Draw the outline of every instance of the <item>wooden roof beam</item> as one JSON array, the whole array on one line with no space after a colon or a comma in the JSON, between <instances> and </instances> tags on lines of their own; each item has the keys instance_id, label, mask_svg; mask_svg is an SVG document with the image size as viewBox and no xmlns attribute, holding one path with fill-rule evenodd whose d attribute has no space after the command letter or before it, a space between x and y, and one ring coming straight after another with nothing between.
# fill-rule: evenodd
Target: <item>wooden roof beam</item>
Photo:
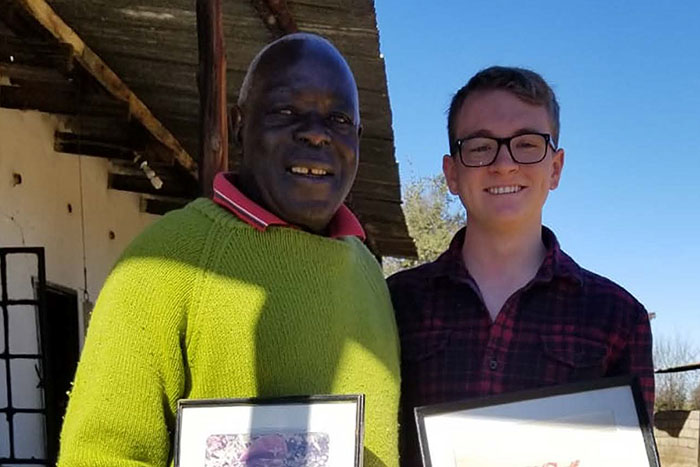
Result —
<instances>
[{"instance_id":1,"label":"wooden roof beam","mask_svg":"<svg viewBox=\"0 0 700 467\"><path fill-rule=\"evenodd\" d=\"M74 71L73 54L72 47L67 44L51 44L40 41L34 41L4 34L0 34L0 62L8 65L37 67L40 68L49 68L66 76L70 75Z\"/></svg>"},{"instance_id":2,"label":"wooden roof beam","mask_svg":"<svg viewBox=\"0 0 700 467\"><path fill-rule=\"evenodd\" d=\"M109 138L101 137L95 137L68 132L56 131L54 137L54 150L58 152L87 156L101 157L111 159L118 159L128 161L133 161L137 154L143 153L146 149L146 143L144 138L133 137L131 138L121 138L113 137Z\"/></svg>"},{"instance_id":3,"label":"wooden roof beam","mask_svg":"<svg viewBox=\"0 0 700 467\"><path fill-rule=\"evenodd\" d=\"M39 82L23 82L21 86L14 86L0 85L0 107L13 109L28 110L37 110L49 113L59 114L76 115L109 116L122 118L127 115L128 110L126 104L102 95L92 95L82 98L78 89L68 83L61 83L57 82L51 83L51 92L45 92L46 84Z\"/></svg>"},{"instance_id":4,"label":"wooden roof beam","mask_svg":"<svg viewBox=\"0 0 700 467\"><path fill-rule=\"evenodd\" d=\"M0 62L0 75L9 78L12 83L21 82L59 83L68 82L68 77L63 74L54 68L46 68Z\"/></svg>"},{"instance_id":5,"label":"wooden roof beam","mask_svg":"<svg viewBox=\"0 0 700 467\"><path fill-rule=\"evenodd\" d=\"M138 97L98 55L88 47L85 43L60 17L44 0L17 0L21 6L60 42L68 44L73 48L73 56L112 96L128 104L129 113L145 127L155 138L172 151L175 159L194 179L198 178L197 164L168 129L154 116L150 110Z\"/></svg>"},{"instance_id":6,"label":"wooden roof beam","mask_svg":"<svg viewBox=\"0 0 700 467\"><path fill-rule=\"evenodd\" d=\"M147 170L151 170L159 182L149 177L141 164L132 162L116 160L112 159L108 175L108 188L136 193L178 198L193 199L197 196L198 187L191 178L181 172L179 168L157 163L147 166Z\"/></svg>"},{"instance_id":7,"label":"wooden roof beam","mask_svg":"<svg viewBox=\"0 0 700 467\"><path fill-rule=\"evenodd\" d=\"M223 24L222 0L197 0L196 5L198 39L199 65L197 77L200 99L200 150L199 183L202 196L209 197L213 196L213 181L217 172L226 171L228 167L228 131L226 81L226 61Z\"/></svg>"}]
</instances>

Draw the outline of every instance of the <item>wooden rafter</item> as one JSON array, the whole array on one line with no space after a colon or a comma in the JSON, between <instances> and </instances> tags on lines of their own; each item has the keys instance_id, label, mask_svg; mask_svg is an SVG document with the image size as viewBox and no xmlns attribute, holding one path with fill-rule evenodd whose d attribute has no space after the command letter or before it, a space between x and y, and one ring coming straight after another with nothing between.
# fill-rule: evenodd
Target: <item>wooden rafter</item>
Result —
<instances>
[{"instance_id":1,"label":"wooden rafter","mask_svg":"<svg viewBox=\"0 0 700 467\"><path fill-rule=\"evenodd\" d=\"M44 41L16 37L11 35L0 33L0 66L12 68L14 66L23 66L49 69L66 76L73 72L74 68L74 63L72 47L67 44L50 44ZM3 69L2 72L5 73L9 71Z\"/></svg>"},{"instance_id":2,"label":"wooden rafter","mask_svg":"<svg viewBox=\"0 0 700 467\"><path fill-rule=\"evenodd\" d=\"M228 132L226 82L226 61L223 25L222 0L197 0L196 5L198 38L199 64L197 79L200 96L200 156L199 179L202 196L209 197L213 194L213 181L216 173L228 170Z\"/></svg>"},{"instance_id":3,"label":"wooden rafter","mask_svg":"<svg viewBox=\"0 0 700 467\"><path fill-rule=\"evenodd\" d=\"M93 51L89 48L76 32L72 30L44 0L17 0L21 6L61 43L69 44L73 50L73 57L112 95L119 100L128 104L129 113L145 127L155 138L172 151L176 160L195 180L198 176L197 164L168 129L154 116L150 110L105 62Z\"/></svg>"},{"instance_id":4,"label":"wooden rafter","mask_svg":"<svg viewBox=\"0 0 700 467\"><path fill-rule=\"evenodd\" d=\"M152 195L177 198L192 199L197 196L197 186L191 178L185 178L179 169L171 167L166 164L154 163L149 166L157 173L158 177L163 184L160 188L154 185L141 168L135 166L129 161L120 161L112 158L108 176L108 187L112 189Z\"/></svg>"},{"instance_id":5,"label":"wooden rafter","mask_svg":"<svg viewBox=\"0 0 700 467\"><path fill-rule=\"evenodd\" d=\"M59 152L84 156L90 156L129 161L133 161L136 154L144 154L146 151L146 139L144 134L132 133L125 137L122 135L117 135L106 137L100 137L70 132L56 131L54 135L54 150Z\"/></svg>"},{"instance_id":6,"label":"wooden rafter","mask_svg":"<svg viewBox=\"0 0 700 467\"><path fill-rule=\"evenodd\" d=\"M45 92L46 84L31 81L19 86L0 85L0 107L15 109L35 109L50 113L74 115L79 114L93 116L126 116L128 112L126 103L117 101L106 95L89 95L81 99L78 89L67 82L51 82L51 92Z\"/></svg>"}]
</instances>

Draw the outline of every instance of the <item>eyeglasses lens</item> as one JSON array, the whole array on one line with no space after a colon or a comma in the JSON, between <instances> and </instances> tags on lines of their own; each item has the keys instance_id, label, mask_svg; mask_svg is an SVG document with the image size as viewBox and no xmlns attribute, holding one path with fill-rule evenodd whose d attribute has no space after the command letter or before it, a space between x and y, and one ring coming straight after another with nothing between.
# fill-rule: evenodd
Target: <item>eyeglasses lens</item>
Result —
<instances>
[{"instance_id":1,"label":"eyeglasses lens","mask_svg":"<svg viewBox=\"0 0 700 467\"><path fill-rule=\"evenodd\" d=\"M533 163L538 162L545 156L547 145L547 141L543 136L536 134L525 134L512 138L510 147L515 160L520 163Z\"/></svg>"},{"instance_id":2,"label":"eyeglasses lens","mask_svg":"<svg viewBox=\"0 0 700 467\"><path fill-rule=\"evenodd\" d=\"M464 140L461 145L461 155L463 163L468 166L477 167L489 165L494 162L500 146L497 140L486 137L475 137ZM510 150L513 157L517 163L526 164L530 164L539 162L544 158L547 148L547 141L545 137L539 134L524 134L513 137L510 141Z\"/></svg>"}]
</instances>

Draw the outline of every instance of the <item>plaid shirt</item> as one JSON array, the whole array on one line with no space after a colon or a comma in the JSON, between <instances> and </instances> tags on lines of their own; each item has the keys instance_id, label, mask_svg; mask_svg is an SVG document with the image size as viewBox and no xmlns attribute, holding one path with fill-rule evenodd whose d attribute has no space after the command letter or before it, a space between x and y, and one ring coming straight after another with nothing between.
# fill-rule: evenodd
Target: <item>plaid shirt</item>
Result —
<instances>
[{"instance_id":1,"label":"plaid shirt","mask_svg":"<svg viewBox=\"0 0 700 467\"><path fill-rule=\"evenodd\" d=\"M476 283L465 268L461 255L465 229L458 232L447 250L436 261L393 275L388 281L396 314L402 346L402 382L401 449L403 466L421 466L413 411L413 407L602 377L629 374L638 375L649 414L653 413L654 388L651 332L647 313L643 306L618 285L579 266L561 250L553 233L543 227L543 241L548 252L535 277L506 301L496 319L492 322Z\"/></svg>"}]
</instances>

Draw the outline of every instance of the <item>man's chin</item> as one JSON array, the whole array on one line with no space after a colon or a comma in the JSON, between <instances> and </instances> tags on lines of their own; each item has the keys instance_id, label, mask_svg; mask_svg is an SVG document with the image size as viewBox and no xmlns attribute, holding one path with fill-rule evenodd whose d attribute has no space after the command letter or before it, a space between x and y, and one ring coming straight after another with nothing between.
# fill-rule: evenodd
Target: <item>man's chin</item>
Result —
<instances>
[{"instance_id":1,"label":"man's chin","mask_svg":"<svg viewBox=\"0 0 700 467\"><path fill-rule=\"evenodd\" d=\"M277 215L287 222L308 231L316 233L323 233L332 219L341 203L329 203L327 199L314 202L312 201L307 201L290 206L285 206Z\"/></svg>"}]
</instances>

